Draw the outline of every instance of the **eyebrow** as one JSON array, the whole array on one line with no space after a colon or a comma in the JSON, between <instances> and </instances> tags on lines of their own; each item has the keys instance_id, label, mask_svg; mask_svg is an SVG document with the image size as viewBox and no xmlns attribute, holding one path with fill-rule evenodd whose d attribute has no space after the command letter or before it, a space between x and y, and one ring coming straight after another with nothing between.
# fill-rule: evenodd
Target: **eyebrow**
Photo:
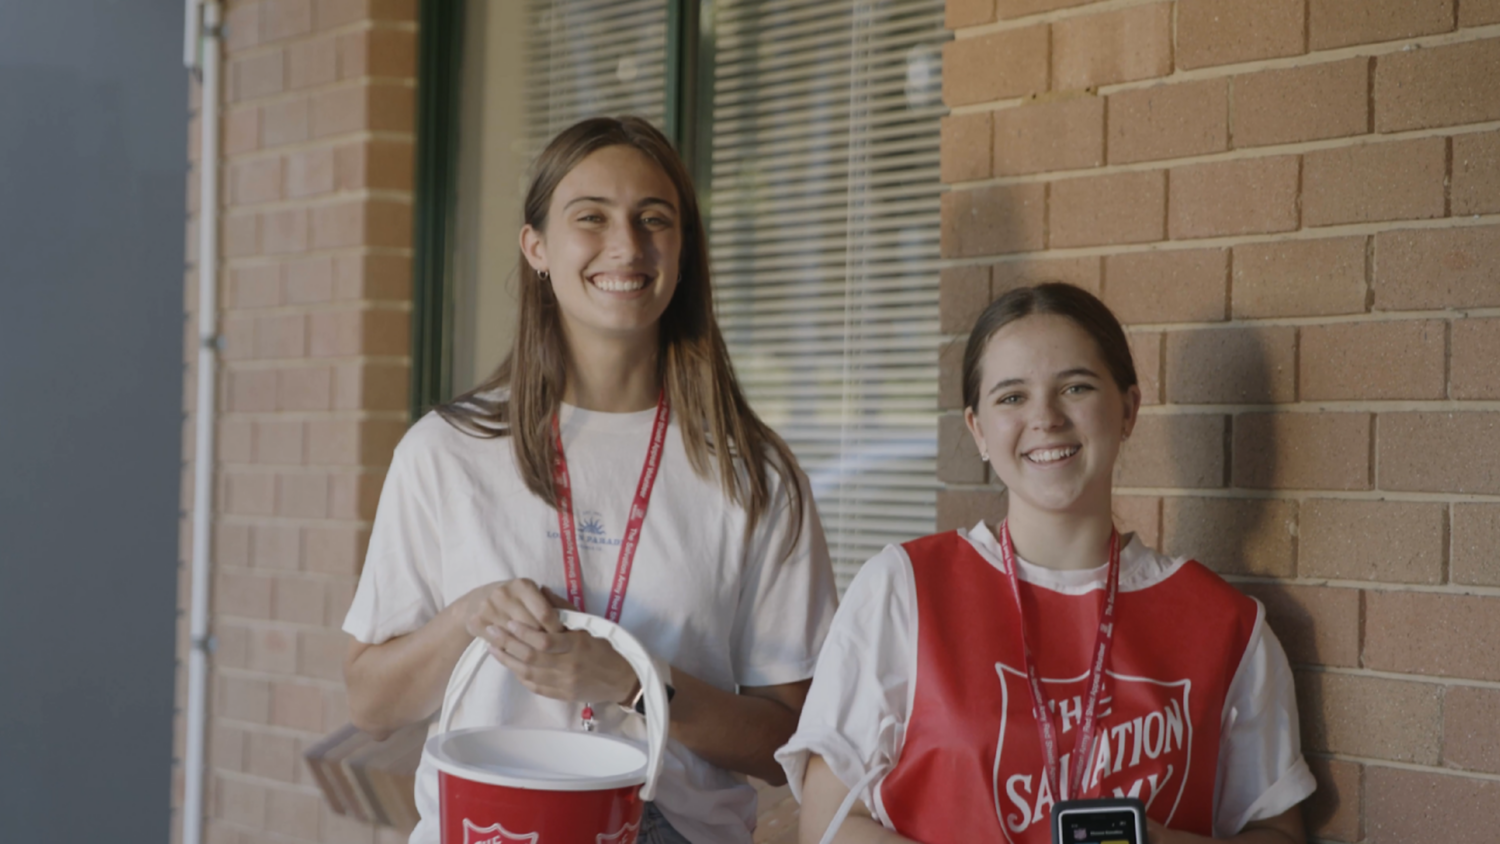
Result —
<instances>
[{"instance_id":1,"label":"eyebrow","mask_svg":"<svg viewBox=\"0 0 1500 844\"><path fill-rule=\"evenodd\" d=\"M575 204L582 202L591 202L612 207L618 204L609 198L597 196L581 196L571 200L564 206L565 210ZM674 204L664 199L656 197L646 197L640 201L639 206L645 206L658 205L663 206L675 213L677 209Z\"/></svg>"},{"instance_id":2,"label":"eyebrow","mask_svg":"<svg viewBox=\"0 0 1500 844\"><path fill-rule=\"evenodd\" d=\"M1084 376L1099 379L1100 375L1085 367L1075 367L1058 373L1056 377L1060 379L1076 376ZM998 382L992 386L988 392L992 394L1000 390L1024 383L1024 379L1012 378Z\"/></svg>"}]
</instances>

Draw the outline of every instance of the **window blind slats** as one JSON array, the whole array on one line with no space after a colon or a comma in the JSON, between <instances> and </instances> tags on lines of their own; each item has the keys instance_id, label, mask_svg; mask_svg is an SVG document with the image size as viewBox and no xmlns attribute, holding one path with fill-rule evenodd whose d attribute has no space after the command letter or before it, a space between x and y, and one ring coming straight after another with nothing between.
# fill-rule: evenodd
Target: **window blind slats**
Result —
<instances>
[{"instance_id":1,"label":"window blind slats","mask_svg":"<svg viewBox=\"0 0 1500 844\"><path fill-rule=\"evenodd\" d=\"M758 412L787 439L810 477L842 587L864 560L885 546L932 531L935 514L939 227L938 121L945 112L939 92L944 0L719 0L715 15L716 66L710 204L710 237L720 321L742 384Z\"/></svg>"}]
</instances>

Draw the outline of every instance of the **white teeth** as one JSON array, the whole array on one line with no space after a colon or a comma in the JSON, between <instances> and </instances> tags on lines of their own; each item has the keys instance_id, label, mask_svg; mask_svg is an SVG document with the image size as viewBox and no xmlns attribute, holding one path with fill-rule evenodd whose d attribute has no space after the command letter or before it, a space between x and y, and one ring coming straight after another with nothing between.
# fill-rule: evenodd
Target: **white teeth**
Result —
<instances>
[{"instance_id":1,"label":"white teeth","mask_svg":"<svg viewBox=\"0 0 1500 844\"><path fill-rule=\"evenodd\" d=\"M618 276L596 275L589 280L598 288L607 292L631 292L641 289L646 286L647 280L642 276Z\"/></svg>"},{"instance_id":2,"label":"white teeth","mask_svg":"<svg viewBox=\"0 0 1500 844\"><path fill-rule=\"evenodd\" d=\"M1036 450L1024 455L1029 461L1036 463L1046 463L1055 462L1071 456L1079 450L1078 446Z\"/></svg>"}]
</instances>

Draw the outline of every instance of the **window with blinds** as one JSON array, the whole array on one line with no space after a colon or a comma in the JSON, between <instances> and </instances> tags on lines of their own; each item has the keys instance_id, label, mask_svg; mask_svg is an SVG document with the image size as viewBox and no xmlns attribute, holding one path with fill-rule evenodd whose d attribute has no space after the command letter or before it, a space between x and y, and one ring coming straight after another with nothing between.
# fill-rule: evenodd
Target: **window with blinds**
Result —
<instances>
[{"instance_id":1,"label":"window with blinds","mask_svg":"<svg viewBox=\"0 0 1500 844\"><path fill-rule=\"evenodd\" d=\"M739 376L757 412L787 440L809 475L842 587L881 548L934 530L936 490L939 209L940 58L944 40L944 0L718 0L708 21L716 42L711 173L707 199L719 316Z\"/></svg>"}]
</instances>

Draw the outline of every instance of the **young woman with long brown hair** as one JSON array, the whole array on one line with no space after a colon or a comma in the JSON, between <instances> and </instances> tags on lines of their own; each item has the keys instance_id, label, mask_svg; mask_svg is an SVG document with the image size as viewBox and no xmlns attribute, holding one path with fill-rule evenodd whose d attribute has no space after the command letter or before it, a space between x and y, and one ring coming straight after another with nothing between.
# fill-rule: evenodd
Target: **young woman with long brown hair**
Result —
<instances>
[{"instance_id":1,"label":"young woman with long brown hair","mask_svg":"<svg viewBox=\"0 0 1500 844\"><path fill-rule=\"evenodd\" d=\"M739 773L780 780L773 753L791 735L837 598L827 552L806 482L787 446L753 414L737 384L713 312L705 232L688 173L665 138L644 120L595 118L562 131L536 161L520 237L520 324L513 351L491 379L415 424L398 447L382 493L363 574L344 628L353 637L345 670L355 725L379 735L426 717L439 706L448 675L472 638L486 638L495 661L479 673L453 726L503 724L601 731L643 740L643 719L629 708L638 691L632 670L607 644L560 627L555 609L570 605L614 618L647 646L672 690L668 757L657 797L642 822L641 842L750 842L756 794ZM437 841L435 771L418 772L417 799L423 817L411 840L423 844Z\"/></svg>"},{"instance_id":2,"label":"young woman with long brown hair","mask_svg":"<svg viewBox=\"0 0 1500 844\"><path fill-rule=\"evenodd\" d=\"M1260 606L1192 559L1168 557L1114 528L1112 476L1120 449L1136 423L1142 397L1126 336L1108 307L1081 288L1053 283L1009 291L980 314L962 359L965 419L979 451L1007 490L1007 510L989 522L889 547L867 562L844 595L793 740L777 754L802 805L801 842L816 844L851 806L857 807L832 839L839 844L884 842L1049 844L1052 806L1065 799L1133 796L1145 804L1151 844L1192 844L1212 837L1250 844L1303 844L1299 804L1315 787L1300 748L1292 672ZM1127 837L1085 835L1080 842Z\"/></svg>"}]
</instances>

